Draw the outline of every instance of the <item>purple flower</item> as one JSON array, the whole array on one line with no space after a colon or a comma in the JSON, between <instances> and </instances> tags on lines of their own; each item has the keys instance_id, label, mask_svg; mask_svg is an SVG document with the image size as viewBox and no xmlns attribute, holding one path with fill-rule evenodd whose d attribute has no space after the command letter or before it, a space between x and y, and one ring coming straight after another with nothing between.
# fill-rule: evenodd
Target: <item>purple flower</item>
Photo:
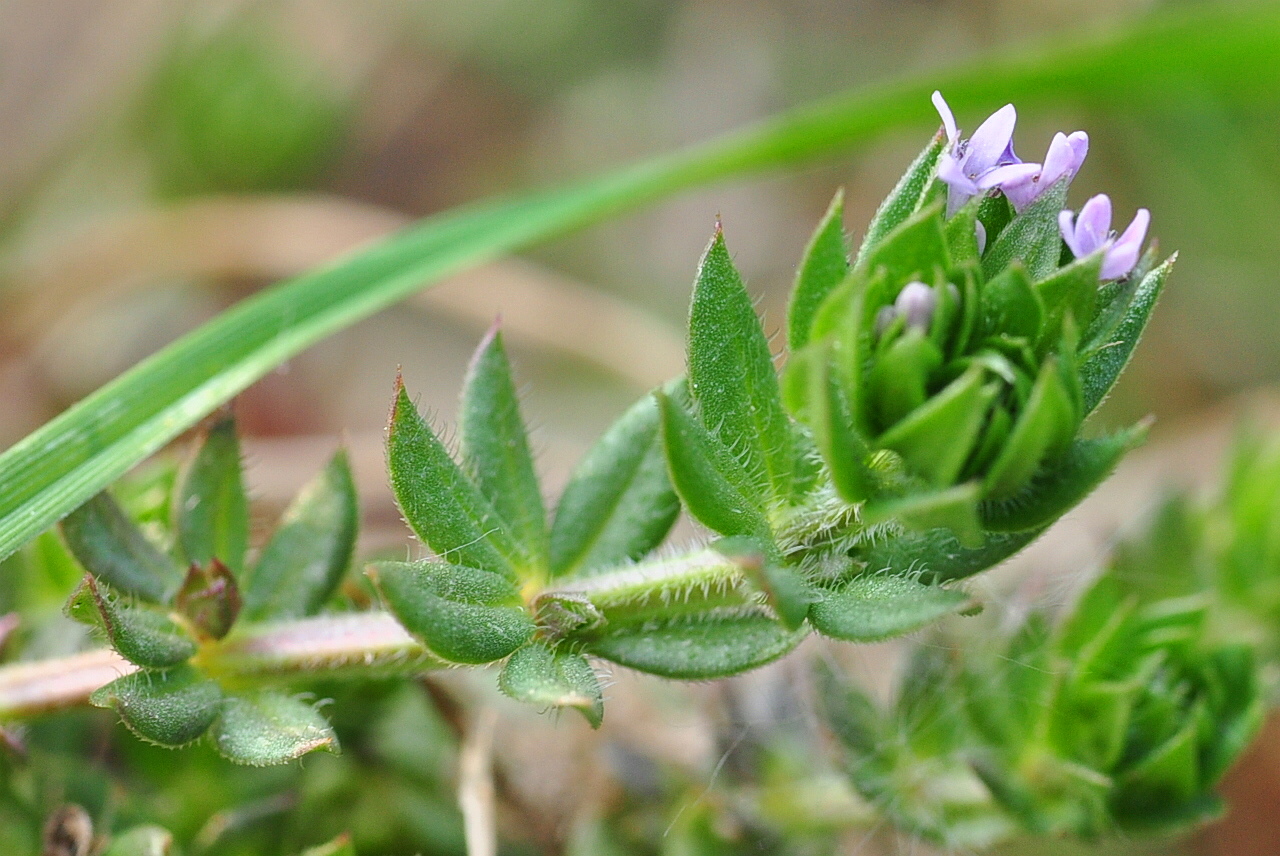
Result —
<instances>
[{"instance_id":1,"label":"purple flower","mask_svg":"<svg viewBox=\"0 0 1280 856\"><path fill-rule=\"evenodd\" d=\"M1136 265L1149 226L1150 216L1148 209L1139 209L1124 233L1117 238L1115 232L1111 230L1112 204L1108 196L1100 194L1088 200L1075 218L1070 210L1063 210L1059 216L1059 226L1064 240L1076 258L1080 259L1099 251L1103 252L1103 261L1100 276L1102 280L1118 279L1128 275Z\"/></svg>"},{"instance_id":2,"label":"purple flower","mask_svg":"<svg viewBox=\"0 0 1280 856\"><path fill-rule=\"evenodd\" d=\"M1089 142L1086 132L1078 131L1068 136L1060 132L1055 135L1046 154L1043 165L1034 172L1000 182L1001 189L1012 204L1016 212L1020 213L1045 191L1063 178L1070 180L1079 170L1087 154Z\"/></svg>"},{"instance_id":3,"label":"purple flower","mask_svg":"<svg viewBox=\"0 0 1280 856\"><path fill-rule=\"evenodd\" d=\"M952 215L973 196L1009 182L1024 181L1041 170L1040 164L1024 164L1013 151L1012 137L1016 120L1016 111L1012 104L1006 105L986 119L968 140L962 140L952 112L940 93L935 91L931 99L943 122L948 143L938 162L938 177L948 185L947 217Z\"/></svg>"}]
</instances>

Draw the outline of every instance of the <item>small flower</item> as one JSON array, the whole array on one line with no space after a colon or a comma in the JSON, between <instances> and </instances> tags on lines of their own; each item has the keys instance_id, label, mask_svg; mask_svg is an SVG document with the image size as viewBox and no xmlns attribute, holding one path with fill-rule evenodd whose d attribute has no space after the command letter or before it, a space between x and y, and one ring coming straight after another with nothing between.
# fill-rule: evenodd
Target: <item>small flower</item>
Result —
<instances>
[{"instance_id":1,"label":"small flower","mask_svg":"<svg viewBox=\"0 0 1280 856\"><path fill-rule=\"evenodd\" d=\"M1013 151L1012 137L1016 120L1016 111L1012 104L1006 105L986 119L968 140L961 140L953 113L939 92L934 91L932 100L942 120L949 144L938 161L938 177L948 185L947 216L951 216L973 196L1008 183L1027 179L1041 170L1040 164L1024 164Z\"/></svg>"},{"instance_id":2,"label":"small flower","mask_svg":"<svg viewBox=\"0 0 1280 856\"><path fill-rule=\"evenodd\" d=\"M1070 180L1077 174L1087 154L1089 142L1087 134L1081 130L1067 136L1060 132L1055 135L1050 145L1042 166L1036 172L1000 181L1000 187L1013 206L1016 212L1020 213L1045 191L1063 178Z\"/></svg>"},{"instance_id":3,"label":"small flower","mask_svg":"<svg viewBox=\"0 0 1280 856\"><path fill-rule=\"evenodd\" d=\"M882 335L896 319L903 318L906 327L928 332L939 298L933 288L919 281L913 281L903 287L892 305L882 307L876 315L875 329L877 336Z\"/></svg>"},{"instance_id":4,"label":"small flower","mask_svg":"<svg viewBox=\"0 0 1280 856\"><path fill-rule=\"evenodd\" d=\"M1136 265L1150 223L1150 215L1148 209L1139 209L1130 225L1119 238L1111 228L1112 204L1107 194L1099 194L1087 201L1076 218L1070 210L1063 210L1059 216L1059 225L1064 241L1078 260L1099 251L1104 253L1100 277L1104 280L1118 279L1128 275Z\"/></svg>"}]
</instances>

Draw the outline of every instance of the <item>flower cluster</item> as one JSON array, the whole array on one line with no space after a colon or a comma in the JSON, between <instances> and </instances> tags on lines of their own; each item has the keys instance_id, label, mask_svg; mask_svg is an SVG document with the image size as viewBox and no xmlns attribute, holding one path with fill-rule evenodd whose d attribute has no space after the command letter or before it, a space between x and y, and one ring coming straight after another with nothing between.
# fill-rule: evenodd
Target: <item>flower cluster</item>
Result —
<instances>
[{"instance_id":1,"label":"flower cluster","mask_svg":"<svg viewBox=\"0 0 1280 856\"><path fill-rule=\"evenodd\" d=\"M1090 147L1087 133L1055 134L1042 163L1023 162L1015 153L1012 145L1017 112L1012 104L1005 105L983 122L969 139L962 139L953 114L940 92L934 91L932 99L943 123L947 144L938 161L937 175L948 187L947 217L954 215L966 202L978 195L998 191L1004 195L1016 213L1021 213L1059 181L1071 182L1080 169ZM1075 219L1068 210L1061 212L1059 221L1062 237L1076 258L1083 258L1101 250L1104 256L1101 279L1119 279L1129 274L1136 265L1149 223L1149 212L1142 208L1119 239L1111 229L1111 200L1103 193L1090 199ZM985 245L985 229L980 220L977 224L979 246Z\"/></svg>"}]
</instances>

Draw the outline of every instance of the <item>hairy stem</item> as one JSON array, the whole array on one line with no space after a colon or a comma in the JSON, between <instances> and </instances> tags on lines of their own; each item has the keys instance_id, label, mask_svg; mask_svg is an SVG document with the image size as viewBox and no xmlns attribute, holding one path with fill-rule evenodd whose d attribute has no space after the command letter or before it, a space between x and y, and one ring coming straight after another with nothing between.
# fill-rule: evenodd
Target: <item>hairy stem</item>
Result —
<instances>
[{"instance_id":1,"label":"hairy stem","mask_svg":"<svg viewBox=\"0 0 1280 856\"><path fill-rule=\"evenodd\" d=\"M447 665L407 633L388 612L375 611L309 618L279 623L249 625L221 641L204 645L193 661L205 673L231 685L302 676L327 677L372 677L393 674L417 674ZM109 649L97 649L67 657L12 664L0 667L0 721L83 705L94 690L138 668Z\"/></svg>"}]
</instances>

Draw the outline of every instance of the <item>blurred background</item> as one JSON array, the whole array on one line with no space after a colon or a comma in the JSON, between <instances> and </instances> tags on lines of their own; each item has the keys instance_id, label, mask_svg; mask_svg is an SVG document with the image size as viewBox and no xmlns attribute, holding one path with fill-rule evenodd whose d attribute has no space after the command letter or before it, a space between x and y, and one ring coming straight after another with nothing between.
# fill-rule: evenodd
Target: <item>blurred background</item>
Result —
<instances>
[{"instance_id":1,"label":"blurred background","mask_svg":"<svg viewBox=\"0 0 1280 856\"><path fill-rule=\"evenodd\" d=\"M1003 50L1101 34L1184 4L1149 0L495 0L5 0L0 9L0 448L7 446L127 367L254 290L333 258L415 219L486 196L559 182L705 139L817 97L976 60ZM364 551L403 551L406 537L382 475L382 430L397 366L424 407L448 424L471 347L499 314L515 359L548 488L555 492L579 454L630 401L682 369L682 327L694 266L718 216L767 324L779 327L797 258L836 188L845 187L848 226L855 235L938 122L926 103L916 125L808 169L704 189L469 273L325 341L248 390L234 405L248 444L249 483L269 521L342 439L352 450L364 506ZM1003 598L1066 596L1052 573L1096 564L1119 519L1130 520L1165 485L1209 474L1241 408L1267 415L1265 389L1280 376L1274 272L1280 264L1280 112L1251 79L1246 99L1171 68L1168 87L1137 104L1118 103L1103 91L1042 98L1022 111L1016 140L1022 157L1038 160L1054 130L1088 129L1093 146L1071 200L1110 192L1123 225L1139 205L1154 211L1153 237L1182 258L1145 342L1101 423L1157 415L1154 439L1105 492L989 586ZM558 852L556 842L594 834L583 817L607 816L621 791L669 795L652 834L704 821L718 776L787 760L774 738L747 752L770 723L804 721L789 699L802 671L784 666L734 682L689 688L617 675L605 735L588 737L580 722L538 720L505 708L498 741L510 774L510 852ZM304 773L236 771L233 783L207 784L218 759L129 747L140 770L169 757L189 766L182 805L112 796L109 775L89 803L172 826L192 853L288 852L349 826L368 852L459 852L457 811L451 807L448 708L383 686L375 726L343 760L308 759ZM264 818L283 817L316 793L340 806L344 775L392 755L418 773L367 773L374 797L309 828L306 814L263 832ZM1216 853L1280 853L1280 829L1252 821L1245 806L1231 823L1185 846ZM1261 816L1280 799L1274 744L1246 765L1232 789L1259 802ZM847 853L895 852L899 844L865 827L841 843ZM844 652L868 678L886 680L891 650ZM829 824L862 810L832 783L821 784L813 800L831 800ZM459 696L490 691L491 675L454 679ZM962 111L960 127L973 129L987 113ZM444 736L406 741L409 727Z\"/></svg>"}]
</instances>

